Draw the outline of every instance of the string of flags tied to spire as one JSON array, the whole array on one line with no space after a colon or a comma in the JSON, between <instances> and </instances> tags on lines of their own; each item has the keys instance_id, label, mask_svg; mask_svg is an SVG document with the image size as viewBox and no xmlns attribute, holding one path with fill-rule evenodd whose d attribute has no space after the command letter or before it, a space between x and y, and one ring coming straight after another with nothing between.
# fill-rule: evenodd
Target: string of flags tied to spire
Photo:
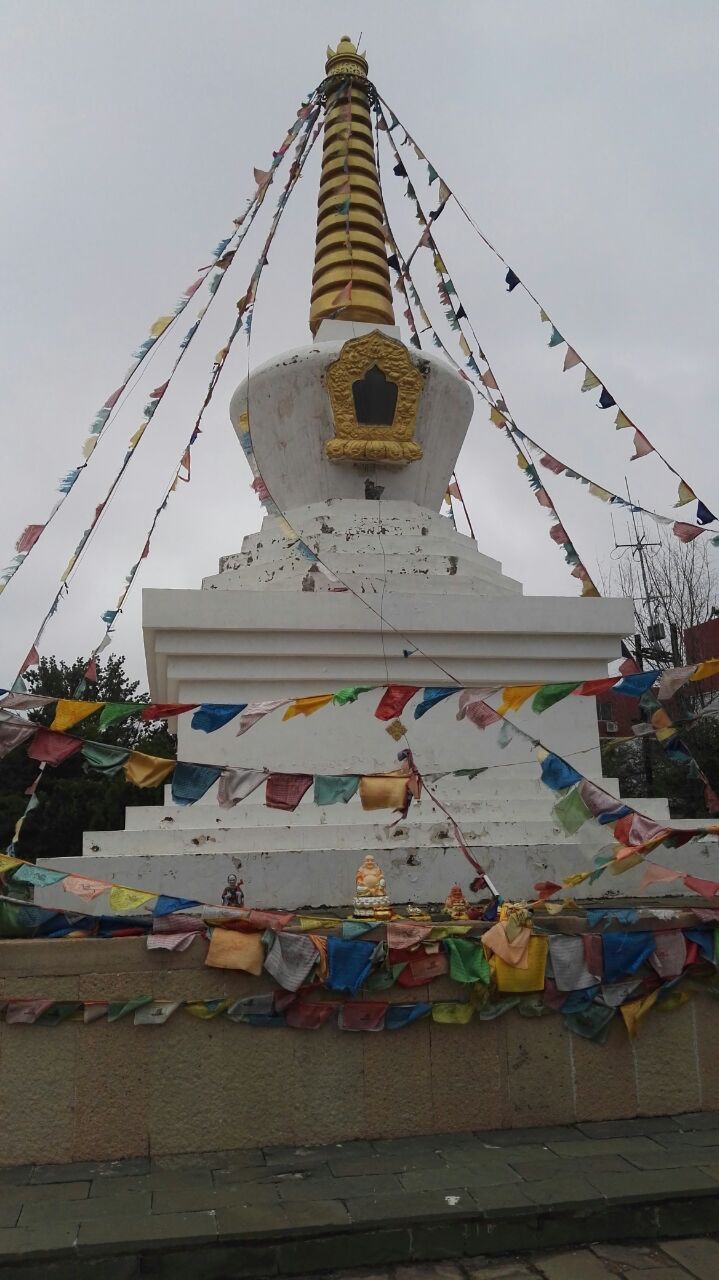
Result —
<instances>
[{"instance_id":1,"label":"string of flags tied to spire","mask_svg":"<svg viewBox=\"0 0 719 1280\"><path fill-rule=\"evenodd\" d=\"M382 130L387 134L395 161L393 173L407 181L405 194L414 204L416 217L423 229L420 239L408 257L404 258L393 238L389 241L393 252L388 261L403 282L419 312L424 330L431 331L433 344L441 350L462 376L491 405L490 418L494 413L504 423L510 440L514 423L499 389L499 385L448 270L433 233L433 225L442 212L451 194L445 184L440 188L440 206L427 216L403 164L379 102L376 107L378 136ZM460 349L466 358L466 366L481 379L478 383L453 356L433 325L411 274L411 262L420 248L430 249L437 280L438 293L450 328L457 333ZM562 523L548 489L537 481L536 485L532 484L536 497L552 522L552 527L562 530L563 537L559 543L574 576L581 582L582 596L598 596L599 592ZM409 300L404 316L413 332L414 345L422 346ZM487 366L482 375L477 358ZM474 342L473 350L464 327ZM521 455L522 445L514 442Z\"/></svg>"},{"instance_id":2,"label":"string of flags tied to spire","mask_svg":"<svg viewBox=\"0 0 719 1280\"><path fill-rule=\"evenodd\" d=\"M407 181L405 194L414 202L417 219L423 227L422 235L408 258L404 260L390 231L388 239L392 252L388 260L391 268L398 272L397 290L404 293L407 305L404 315L412 331L411 343L420 348L421 342L407 292L408 288L420 313L424 329L430 331L434 345L441 349L462 375L490 405L490 421L503 430L516 450L517 461L541 506L546 509L551 520L550 537L562 549L574 575L582 581L584 595L599 594L576 550L557 511L546 484L540 478L524 445L532 445L542 453L545 466L556 475L564 475L586 485L591 495L603 501L645 514L659 524L671 526L673 535L686 544L707 530L705 526L715 518L701 501L697 511L698 525L683 522L648 509L625 499L553 457L550 452L520 429L510 414L496 378L447 269L433 231L434 224L452 195L446 183L441 179L439 207L427 217L392 138L392 131L399 123L391 111L393 125L388 125L380 104L377 105L377 127L388 134L395 162L393 173ZM449 327L459 334L458 342L467 363L463 366L455 359L432 324L411 276L410 263L420 248L430 249L438 279L438 291ZM410 135L405 131L404 145L411 145L420 159L427 160ZM428 161L429 184L438 178L437 172ZM648 450L638 439L636 457L644 456ZM693 495L687 486L679 492L688 501ZM479 383L465 372L467 368L478 377ZM719 545L719 537L713 537L712 545ZM487 366L483 373L478 360ZM465 328L475 343L472 347Z\"/></svg>"},{"instance_id":3,"label":"string of flags tied to spire","mask_svg":"<svg viewBox=\"0 0 719 1280\"><path fill-rule=\"evenodd\" d=\"M716 518L705 502L697 496L692 487L624 410L606 384L571 344L567 341L547 310L476 223L465 207L418 145L413 137L382 96L378 94L378 102L387 109L391 118L389 125L382 113L380 126L390 137L395 129L400 128L404 134L402 145L413 148L418 160L426 164L428 184L439 181L439 206L430 214L428 223L434 223L450 199L454 199L458 208L475 232L506 270L505 280L509 294L518 288L538 307L541 322L550 326L549 348L564 348L563 372L579 367L582 371L581 392L586 393L599 389L597 407L602 410L615 410L614 423L617 430L631 428L634 433L634 451L632 461L655 453L678 480L677 508L693 501L697 502L696 520L699 525L711 524ZM437 252L426 226L417 248L430 247ZM394 171L401 177L409 177L397 153L398 164ZM479 369L474 367L473 354L467 351L467 366L479 375ZM452 328L456 328L460 318L453 314L447 317ZM416 199L416 193L408 179L408 196Z\"/></svg>"}]
</instances>

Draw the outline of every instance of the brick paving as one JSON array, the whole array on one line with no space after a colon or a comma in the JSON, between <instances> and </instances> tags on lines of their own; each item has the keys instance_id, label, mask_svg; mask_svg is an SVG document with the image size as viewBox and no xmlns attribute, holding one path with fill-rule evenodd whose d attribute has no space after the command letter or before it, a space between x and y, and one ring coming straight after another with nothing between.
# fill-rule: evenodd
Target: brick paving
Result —
<instances>
[{"instance_id":1,"label":"brick paving","mask_svg":"<svg viewBox=\"0 0 719 1280\"><path fill-rule=\"evenodd\" d=\"M338 1144L310 1149L289 1147L0 1170L0 1280L164 1280L223 1280L227 1277L352 1277L360 1280L503 1280L540 1276L547 1280L719 1279L719 1179L719 1115L702 1114L538 1129L441 1135Z\"/></svg>"}]
</instances>

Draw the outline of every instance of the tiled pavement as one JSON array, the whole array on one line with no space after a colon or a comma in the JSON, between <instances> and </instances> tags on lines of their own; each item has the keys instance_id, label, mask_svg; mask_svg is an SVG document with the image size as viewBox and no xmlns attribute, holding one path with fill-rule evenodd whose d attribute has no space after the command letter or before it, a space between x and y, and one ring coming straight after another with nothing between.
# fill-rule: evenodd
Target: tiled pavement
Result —
<instances>
[{"instance_id":1,"label":"tiled pavement","mask_svg":"<svg viewBox=\"0 0 719 1280\"><path fill-rule=\"evenodd\" d=\"M672 1280L672 1276L719 1279L719 1244L708 1237L719 1232L719 1115L699 1115L558 1127L358 1142L309 1149L279 1148L59 1166L34 1166L0 1171L0 1280L194 1280L244 1280L249 1277L344 1275L386 1280L459 1280L543 1276L548 1280L607 1280L612 1275L634 1280ZM615 1250L624 1242L645 1242L641 1250Z\"/></svg>"}]
</instances>

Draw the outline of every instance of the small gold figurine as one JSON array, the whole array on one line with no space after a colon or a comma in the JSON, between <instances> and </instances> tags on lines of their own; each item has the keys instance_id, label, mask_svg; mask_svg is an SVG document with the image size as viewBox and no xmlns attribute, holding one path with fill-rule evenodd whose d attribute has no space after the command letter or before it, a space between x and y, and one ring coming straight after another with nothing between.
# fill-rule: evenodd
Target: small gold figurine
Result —
<instances>
[{"instance_id":1,"label":"small gold figurine","mask_svg":"<svg viewBox=\"0 0 719 1280\"><path fill-rule=\"evenodd\" d=\"M468 905L461 888L458 884L454 884L451 889L445 901L444 908L444 914L456 920L468 919Z\"/></svg>"},{"instance_id":2,"label":"small gold figurine","mask_svg":"<svg viewBox=\"0 0 719 1280\"><path fill-rule=\"evenodd\" d=\"M372 855L367 854L363 860L356 874L356 894L354 904L354 915L358 918L384 920L391 919L392 909L386 891L386 883L384 874Z\"/></svg>"}]
</instances>

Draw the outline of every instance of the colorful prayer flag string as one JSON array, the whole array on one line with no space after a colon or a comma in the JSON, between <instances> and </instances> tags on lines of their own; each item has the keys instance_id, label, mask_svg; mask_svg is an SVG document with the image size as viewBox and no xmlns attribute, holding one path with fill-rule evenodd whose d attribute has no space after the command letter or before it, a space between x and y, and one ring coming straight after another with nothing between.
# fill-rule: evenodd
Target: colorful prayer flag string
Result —
<instances>
[{"instance_id":1,"label":"colorful prayer flag string","mask_svg":"<svg viewBox=\"0 0 719 1280\"><path fill-rule=\"evenodd\" d=\"M445 183L447 198L453 197L461 213L478 236L507 270L505 280L508 292L512 293L519 286L539 309L541 322L550 324L551 331L549 347L567 345L563 367L565 371L579 365L583 366L584 374L581 390L585 392L600 388L598 407L603 410L616 408L615 425L617 429L632 427L645 443L644 453L655 452L664 464L679 480L677 508L693 500L697 501L697 522L710 524L715 518L708 508L667 459L638 429L591 367L566 340L538 299L483 232L457 196ZM398 119L382 95L378 94L378 102L389 111L393 118ZM417 149L417 153L426 159L403 124L406 139ZM439 175L432 165L428 164L430 184ZM637 451L635 458L644 455Z\"/></svg>"},{"instance_id":2,"label":"colorful prayer flag string","mask_svg":"<svg viewBox=\"0 0 719 1280\"><path fill-rule=\"evenodd\" d=\"M82 461L65 475L58 487L61 496L43 523L27 525L15 543L16 555L10 565L0 576L0 594L4 591L58 512L88 463L113 414L119 407L131 381L149 354L166 334L214 269L225 272L253 222L263 202L275 171L302 121L298 112L298 120L291 128L279 151L274 153L272 166L248 202L244 213L233 220L234 231L217 244L209 264L201 269L197 278L183 293L170 314L162 316L151 325L148 336L133 355L133 361L119 386L106 400L93 419L89 434L82 447ZM143 425L140 429L141 434L167 389L169 379L158 391L151 394ZM173 373L206 310L206 305L181 345L181 353L173 368ZM220 276L210 279L210 302L220 282Z\"/></svg>"}]
</instances>

